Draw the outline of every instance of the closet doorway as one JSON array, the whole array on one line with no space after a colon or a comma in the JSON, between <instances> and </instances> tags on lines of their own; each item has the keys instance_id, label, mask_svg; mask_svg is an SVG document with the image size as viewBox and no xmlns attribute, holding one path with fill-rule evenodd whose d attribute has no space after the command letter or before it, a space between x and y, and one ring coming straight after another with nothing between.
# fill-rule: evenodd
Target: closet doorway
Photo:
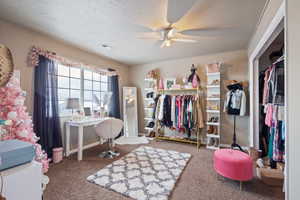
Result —
<instances>
[{"instance_id":1,"label":"closet doorway","mask_svg":"<svg viewBox=\"0 0 300 200\"><path fill-rule=\"evenodd\" d=\"M277 41L281 40L283 47L283 52L285 48L284 44L285 26L285 7L284 2L279 9L276 15L266 31L262 37L260 41L252 53L249 58L249 73L250 77L249 78L250 82L249 86L250 98L250 127L249 142L249 146L258 149L260 145L259 142L260 119L260 101L259 96L260 92L259 87L259 76L260 72L265 65L271 64L268 57L268 51L272 51L272 49L276 49L280 45ZM277 44L274 46L275 42ZM285 75L286 78L286 72Z\"/></svg>"},{"instance_id":2,"label":"closet doorway","mask_svg":"<svg viewBox=\"0 0 300 200\"><path fill-rule=\"evenodd\" d=\"M286 136L287 134L285 130L286 124L286 81L287 79L285 53L285 5L283 2L276 14L256 47L249 57L250 91L250 137L249 135L250 146L262 151L263 156L268 157L270 162L270 166L272 169L276 169L279 163L288 163L287 159L288 155L286 141L287 141ZM267 114L269 108L276 110L275 114L271 116ZM285 191L287 191L288 184L286 172L284 176L285 182ZM274 81L275 79L269 78L269 73L276 74L276 84ZM279 145L277 141L278 138L282 139L280 142L281 147L269 145ZM267 92L265 85L272 90L272 93ZM274 117L268 123L268 117ZM280 111L280 115L276 114L279 109ZM265 97L266 91L269 96ZM288 167L285 165L284 170Z\"/></svg>"}]
</instances>

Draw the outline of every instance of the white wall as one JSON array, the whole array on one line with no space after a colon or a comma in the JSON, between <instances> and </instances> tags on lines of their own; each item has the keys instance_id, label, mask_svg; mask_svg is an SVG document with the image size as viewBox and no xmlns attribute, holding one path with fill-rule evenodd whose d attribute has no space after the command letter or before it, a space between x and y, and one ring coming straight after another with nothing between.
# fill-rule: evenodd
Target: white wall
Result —
<instances>
[{"instance_id":1,"label":"white wall","mask_svg":"<svg viewBox=\"0 0 300 200\"><path fill-rule=\"evenodd\" d=\"M263 35L266 31L270 23L273 19L277 11L281 5L284 0L269 0L269 2L267 6L264 11L263 15L258 25L255 30L248 47L248 55L250 56L259 42Z\"/></svg>"},{"instance_id":2,"label":"white wall","mask_svg":"<svg viewBox=\"0 0 300 200\"><path fill-rule=\"evenodd\" d=\"M133 77L130 81L131 85L138 88L138 101L139 131L144 133L144 111L143 107L144 83L144 79L148 71L155 69L159 69L161 77L166 78L170 78L174 77L180 79L190 74L190 68L193 63L198 67L198 73L202 81L202 85L205 86L206 84L205 68L205 64L213 63L219 61L224 63L222 71L222 80L227 80L231 79L240 80L248 80L248 59L246 50L240 50L238 51L234 51L188 58L173 60L169 60L161 62L154 63L134 66L130 67L130 71L129 76ZM222 113L222 117L221 142L225 144L232 144L233 126L233 122L232 117ZM249 116L243 117L237 117L237 128L238 142L242 145L248 145L249 129ZM222 87L222 98L226 90L223 84Z\"/></svg>"},{"instance_id":3,"label":"white wall","mask_svg":"<svg viewBox=\"0 0 300 200\"><path fill-rule=\"evenodd\" d=\"M21 85L22 89L26 91L27 95L25 104L27 107L30 114L32 114L33 102L33 68L27 66L27 56L30 49L33 45L56 52L59 55L63 56L72 60L92 65L98 66L104 68L112 68L117 70L120 75L120 101L122 98L122 87L128 85L128 66L109 59L104 58L100 56L80 49L49 37L48 36L22 27L5 21L0 20L0 42L8 47L11 51L13 56L15 68L21 71ZM95 136L94 131L90 129L85 131L85 142L95 141ZM71 134L71 138L72 144L77 143L77 138L75 134ZM64 122L69 118L62 118L61 121L62 130L64 130ZM63 138L64 140L64 133Z\"/></svg>"},{"instance_id":4,"label":"white wall","mask_svg":"<svg viewBox=\"0 0 300 200\"><path fill-rule=\"evenodd\" d=\"M300 71L300 66L299 68L300 60L300 28L299 24L300 14L299 10L300 6L300 0L287 0L286 10L287 40L286 38L287 46L287 67L286 71L287 75L287 87L287 121L288 155L288 200L298 200L300 197L300 192L299 188L300 182L300 126L299 120L300 108L300 97L299 93L300 77L299 79Z\"/></svg>"}]
</instances>

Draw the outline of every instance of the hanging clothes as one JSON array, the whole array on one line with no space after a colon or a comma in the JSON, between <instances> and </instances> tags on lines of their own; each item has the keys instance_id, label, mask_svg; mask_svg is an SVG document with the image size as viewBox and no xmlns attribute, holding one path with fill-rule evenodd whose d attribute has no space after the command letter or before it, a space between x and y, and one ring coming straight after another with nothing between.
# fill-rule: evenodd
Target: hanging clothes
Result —
<instances>
[{"instance_id":1,"label":"hanging clothes","mask_svg":"<svg viewBox=\"0 0 300 200\"><path fill-rule=\"evenodd\" d=\"M263 92L263 102L262 100L263 105L265 105L269 103L284 104L284 66L284 62L283 60L279 62L274 64L268 68L265 72L265 78Z\"/></svg>"},{"instance_id":2,"label":"hanging clothes","mask_svg":"<svg viewBox=\"0 0 300 200\"><path fill-rule=\"evenodd\" d=\"M259 87L263 89L262 94L263 92L262 101L263 111L265 115L264 124L267 128L263 128L267 132L268 152L268 156L274 169L276 166L276 162L285 162L285 140L286 136L285 127L285 122L284 91L284 57L280 57L279 59L264 71L264 85Z\"/></svg>"},{"instance_id":3,"label":"hanging clothes","mask_svg":"<svg viewBox=\"0 0 300 200\"><path fill-rule=\"evenodd\" d=\"M193 95L161 95L157 100L154 116L159 121L160 125L173 129L175 129L180 132L184 132L188 134L188 137L190 137L193 131L204 127L202 111L201 101L200 97Z\"/></svg>"},{"instance_id":4,"label":"hanging clothes","mask_svg":"<svg viewBox=\"0 0 300 200\"><path fill-rule=\"evenodd\" d=\"M152 115L152 119L155 119L156 118L155 114L156 112L157 106L160 96L161 95L157 95L154 99L154 106Z\"/></svg>"},{"instance_id":5,"label":"hanging clothes","mask_svg":"<svg viewBox=\"0 0 300 200\"><path fill-rule=\"evenodd\" d=\"M192 103L194 104L193 109L194 107L193 112L193 117L195 124L193 124L199 128L204 128L204 123L203 116L201 99L200 97L196 97L195 101Z\"/></svg>"},{"instance_id":6,"label":"hanging clothes","mask_svg":"<svg viewBox=\"0 0 300 200\"><path fill-rule=\"evenodd\" d=\"M270 126L269 138L268 153L268 157L274 161L279 162L283 162L284 160L285 148L284 143L285 145L285 132L284 111L284 106L281 105L271 104L270 103L266 105L266 114L265 123L269 128Z\"/></svg>"}]
</instances>

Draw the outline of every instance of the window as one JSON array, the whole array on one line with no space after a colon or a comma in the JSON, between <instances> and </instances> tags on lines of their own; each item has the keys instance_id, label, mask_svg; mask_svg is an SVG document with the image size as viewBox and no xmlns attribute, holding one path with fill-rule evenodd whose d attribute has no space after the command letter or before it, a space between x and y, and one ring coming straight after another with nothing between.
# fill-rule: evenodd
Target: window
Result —
<instances>
[{"instance_id":1,"label":"window","mask_svg":"<svg viewBox=\"0 0 300 200\"><path fill-rule=\"evenodd\" d=\"M59 64L57 66L57 85L58 95L59 111L61 115L66 115L71 113L71 110L66 110L66 99L70 97L75 98L79 98L81 103L85 107L89 107L93 110L98 110L99 106L96 100L98 98L101 104L104 95L108 90L108 76L99 74L99 73L90 70L73 67L66 66Z\"/></svg>"}]
</instances>

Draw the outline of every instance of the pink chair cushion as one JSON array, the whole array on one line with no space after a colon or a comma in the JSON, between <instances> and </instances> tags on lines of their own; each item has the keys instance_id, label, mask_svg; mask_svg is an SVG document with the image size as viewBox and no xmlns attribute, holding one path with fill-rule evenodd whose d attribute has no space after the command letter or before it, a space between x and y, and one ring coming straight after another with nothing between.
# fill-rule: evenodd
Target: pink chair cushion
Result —
<instances>
[{"instance_id":1,"label":"pink chair cushion","mask_svg":"<svg viewBox=\"0 0 300 200\"><path fill-rule=\"evenodd\" d=\"M250 156L247 154L243 152L237 150L227 149L221 149L214 152L214 168L217 173L227 178L229 178L234 180L243 181L251 180L253 176L253 162Z\"/></svg>"}]
</instances>

